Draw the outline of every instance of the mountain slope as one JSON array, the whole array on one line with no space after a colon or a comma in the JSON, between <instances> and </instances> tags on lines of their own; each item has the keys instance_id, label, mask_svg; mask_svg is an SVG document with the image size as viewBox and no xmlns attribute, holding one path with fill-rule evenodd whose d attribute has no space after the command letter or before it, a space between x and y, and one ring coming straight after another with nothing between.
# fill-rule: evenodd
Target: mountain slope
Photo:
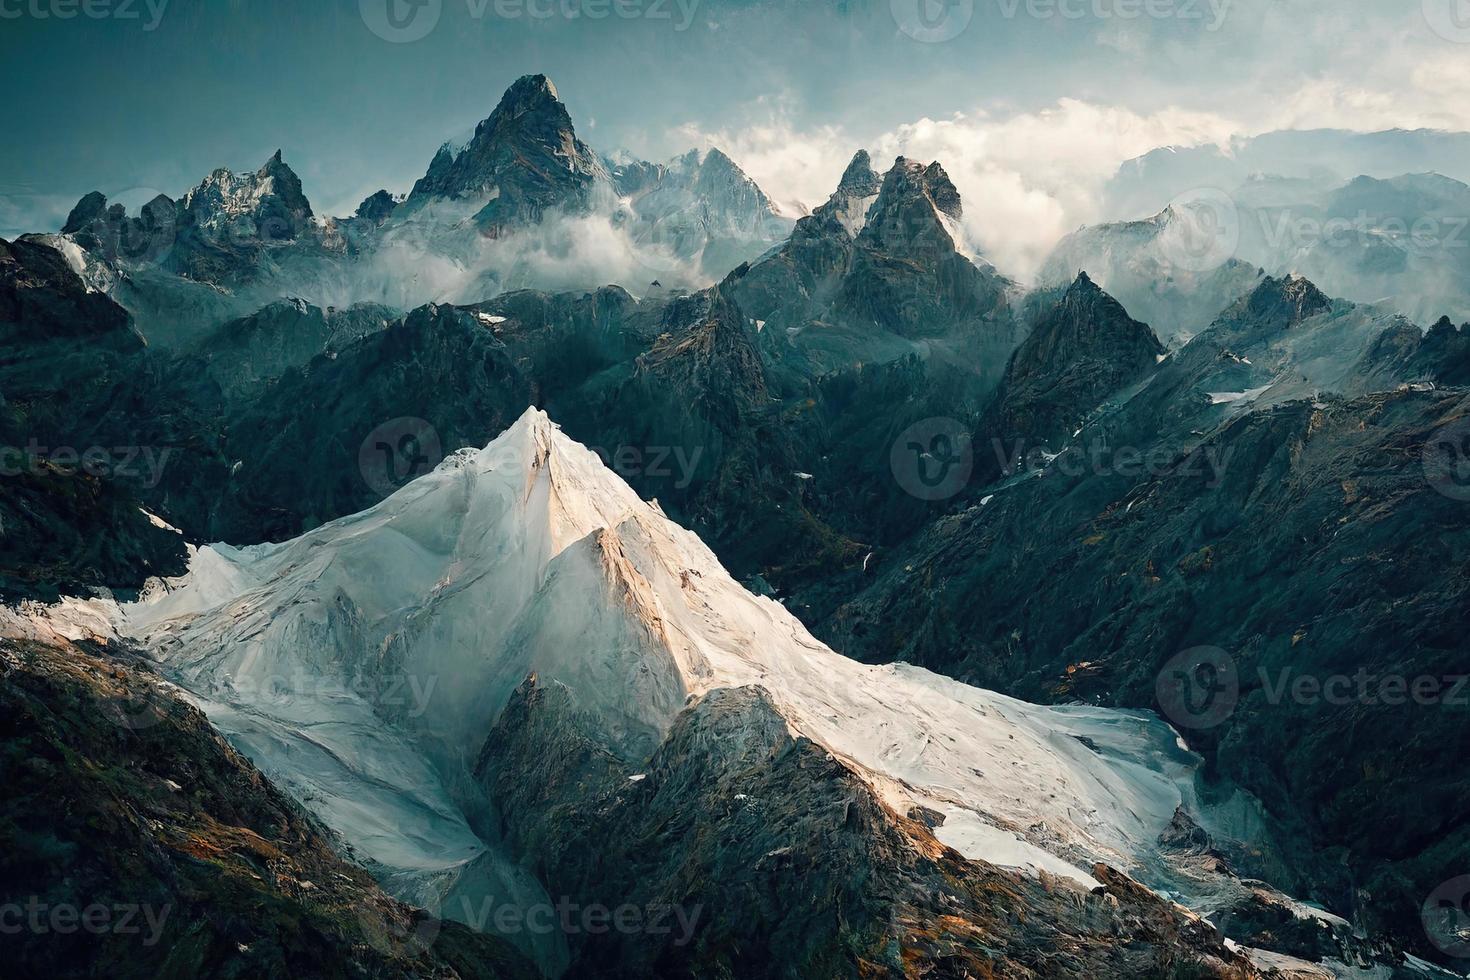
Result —
<instances>
[{"instance_id":1,"label":"mountain slope","mask_svg":"<svg viewBox=\"0 0 1470 980\"><path fill-rule=\"evenodd\" d=\"M1461 775L1446 767L1440 746L1464 744L1463 704L1402 705L1378 691L1388 678L1452 677L1467 586L1457 558L1470 533L1455 466L1466 407L1465 389L1407 385L1366 393L1351 358L1381 332L1382 324L1299 280L1267 280L1108 410L1089 420L1053 457L985 489L886 559L872 584L822 625L821 634L850 654L879 661L906 660L1027 698L1073 700L1156 709L1169 715L1220 773L1258 796L1264 808L1258 839L1279 838L1280 856L1226 854L1241 873L1274 881L1426 956L1431 954L1418 920L1419 902L1442 880L1442 862L1464 861ZM1200 720L1165 701L1161 684L1175 657L1221 657L1234 679L1221 714ZM1281 678L1338 678L1369 677L1343 700L1281 687ZM1434 346L1454 347L1442 326Z\"/></svg>"},{"instance_id":2,"label":"mountain slope","mask_svg":"<svg viewBox=\"0 0 1470 980\"><path fill-rule=\"evenodd\" d=\"M1153 372L1165 350L1148 325L1132 319L1120 304L1082 273L1056 304L1041 317L1011 359L993 401L977 428L983 442L1001 451L983 454L979 479L982 483L999 475L993 464L1034 451L1060 447L1081 428L1087 416L1109 397Z\"/></svg>"},{"instance_id":3,"label":"mountain slope","mask_svg":"<svg viewBox=\"0 0 1470 980\"><path fill-rule=\"evenodd\" d=\"M1151 324L1166 344L1179 347L1227 306L1250 291L1260 280L1260 270L1228 251L1230 225L1222 224L1212 198L1206 198L1196 209L1180 203L1148 219L1084 227L1062 239L1049 255L1037 279L1042 288L1060 288L1070 283L1084 271L1134 315Z\"/></svg>"},{"instance_id":4,"label":"mountain slope","mask_svg":"<svg viewBox=\"0 0 1470 980\"><path fill-rule=\"evenodd\" d=\"M453 873L416 871L400 841L350 800L379 791L362 780L395 780L397 834L418 840L474 798L455 773L530 763L492 732L529 674L565 689L608 760L586 773L624 770L613 782L626 786L651 754L688 751L668 744L691 708L721 692L754 687L762 692L734 712L745 727L769 712L830 756L833 777L866 787L873 826L898 831L893 813L926 813L938 838L972 859L1060 876L1093 887L1113 879L1092 865L1101 860L1147 879L1187 882L1155 844L1180 807L1192 808L1192 763L1166 727L1146 717L1080 708L1037 708L908 668L859 666L815 642L780 605L742 591L695 535L672 524L535 411L484 450L457 454L377 507L279 546L201 550L188 577L158 600L128 607L123 628L144 636L169 673L203 700L213 720L373 861L389 888L478 896L486 885L470 876L473 861ZM309 717L339 762L307 765L296 756L316 757L300 727ZM434 692L424 704L389 706L385 684L406 678L409 689ZM262 679L304 676L290 691L261 697ZM414 743L438 778L403 780L413 769ZM906 849L937 849L910 830ZM1206 942L1186 957L1226 955ZM327 702L315 691L361 692ZM550 890L573 884L559 875L544 880ZM389 724L365 728L373 714Z\"/></svg>"},{"instance_id":5,"label":"mountain slope","mask_svg":"<svg viewBox=\"0 0 1470 980\"><path fill-rule=\"evenodd\" d=\"M7 790L1 808L0 902L21 908L34 925L7 933L7 975L20 978L104 974L115 977L312 975L366 978L530 978L536 972L502 941L433 918L389 899L364 871L337 856L326 833L224 742L197 711L161 682L137 654L114 643L73 642L51 633L27 638L8 612L0 643L0 771Z\"/></svg>"},{"instance_id":6,"label":"mountain slope","mask_svg":"<svg viewBox=\"0 0 1470 980\"><path fill-rule=\"evenodd\" d=\"M798 222L788 243L752 265L733 294L747 314L762 323L763 343L771 357L790 363L792 370L812 377L867 363L886 363L915 353L937 362L955 364L993 384L1017 339L1009 308L1011 284L987 265L979 265L961 251L959 195L940 165L898 158L880 182L868 166L866 154L858 154L829 201Z\"/></svg>"}]
</instances>

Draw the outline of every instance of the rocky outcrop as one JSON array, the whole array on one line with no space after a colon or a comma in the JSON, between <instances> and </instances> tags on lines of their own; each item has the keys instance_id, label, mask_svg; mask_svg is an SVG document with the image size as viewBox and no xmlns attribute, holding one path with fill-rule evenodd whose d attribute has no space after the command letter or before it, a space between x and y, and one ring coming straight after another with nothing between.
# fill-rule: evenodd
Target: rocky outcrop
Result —
<instances>
[{"instance_id":1,"label":"rocky outcrop","mask_svg":"<svg viewBox=\"0 0 1470 980\"><path fill-rule=\"evenodd\" d=\"M313 211L300 180L278 151L253 174L217 169L176 202L162 194L143 206L138 217L128 217L122 204L107 205L105 197L96 191L85 196L72 211L62 233L73 237L79 246L122 272L159 269L205 283L228 286L252 281L262 273L263 253L300 242L307 247L316 243Z\"/></svg>"},{"instance_id":2,"label":"rocky outcrop","mask_svg":"<svg viewBox=\"0 0 1470 980\"><path fill-rule=\"evenodd\" d=\"M0 638L0 776L7 790L0 804L0 906L19 909L7 922L7 968L28 976L102 973L120 978L306 975L355 977L534 978L537 971L506 943L391 900L364 870L338 856L328 835L235 750L139 656L115 644L57 639Z\"/></svg>"},{"instance_id":3,"label":"rocky outcrop","mask_svg":"<svg viewBox=\"0 0 1470 980\"><path fill-rule=\"evenodd\" d=\"M564 686L529 680L518 689L484 746L476 772L499 804L506 832L536 865L551 891L570 895L577 903L660 911L659 921L573 937L573 975L598 977L819 975L832 977L987 976L1025 977L1254 976L1247 962L1226 950L1214 929L1102 865L1095 871L1104 885L1090 893L1058 881L1028 879L963 859L937 841L921 819L894 814L834 755L792 732L763 689L750 687L710 692L680 714L660 747L647 760L620 758Z\"/></svg>"},{"instance_id":4,"label":"rocky outcrop","mask_svg":"<svg viewBox=\"0 0 1470 980\"><path fill-rule=\"evenodd\" d=\"M42 455L22 445L4 445L5 469L0 475L0 535L5 543L0 563L0 601L13 602L28 599L55 601L62 595L86 595L103 587L125 593L141 589L150 577L182 574L187 564L183 536L151 519L141 508L133 489L107 472L114 463L109 457L104 468L64 452L59 462L53 453Z\"/></svg>"},{"instance_id":5,"label":"rocky outcrop","mask_svg":"<svg viewBox=\"0 0 1470 980\"><path fill-rule=\"evenodd\" d=\"M1386 329L1367 349L1354 369L1351 383L1356 390L1383 390L1401 384L1470 386L1470 325L1455 326L1448 317L1442 317L1426 332L1413 323L1405 321Z\"/></svg>"},{"instance_id":6,"label":"rocky outcrop","mask_svg":"<svg viewBox=\"0 0 1470 980\"><path fill-rule=\"evenodd\" d=\"M0 343L41 345L57 342L87 342L122 350L141 350L143 343L126 311L103 295L88 289L59 251L34 241L21 239L11 242L0 240Z\"/></svg>"}]
</instances>

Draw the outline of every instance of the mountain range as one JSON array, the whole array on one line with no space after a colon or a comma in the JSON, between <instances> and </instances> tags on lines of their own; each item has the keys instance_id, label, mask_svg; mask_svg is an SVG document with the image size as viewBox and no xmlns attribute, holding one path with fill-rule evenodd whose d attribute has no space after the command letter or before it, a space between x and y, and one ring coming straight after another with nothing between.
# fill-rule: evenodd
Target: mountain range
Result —
<instances>
[{"instance_id":1,"label":"mountain range","mask_svg":"<svg viewBox=\"0 0 1470 980\"><path fill-rule=\"evenodd\" d=\"M279 152L256 173L217 171L177 201L160 196L134 217L96 193L81 199L61 231L0 243L0 409L3 647L12 742L42 749L6 754L5 877L55 901L132 893L179 911L141 956L111 940L61 955L32 936L25 956L55 973L83 961L135 972L229 976L337 969L350 976L1450 977L1455 944L1422 907L1467 860L1463 673L1470 334L1451 320L1461 274L1446 248L1425 255L1383 220L1408 214L1447 225L1467 193L1448 176L1250 181L1226 195L1237 241L1219 249L1221 198L1194 196L1145 219L1085 228L1061 244L1034 287L1017 283L969 247L960 195L941 163L855 154L826 203L789 216L718 149L659 164L597 153L579 139L549 79L518 79L465 146L441 148L408 194L375 193L349 218L321 218ZM1362 251L1321 244L1266 254L1248 229L1306 213L1315 220L1374 215ZM1392 679L1436 681L1428 701L1385 697ZM99 827L130 861L96 858L84 829ZM1335 677L1371 679L1341 702L1322 693ZM607 912L600 930L567 910Z\"/></svg>"}]
</instances>

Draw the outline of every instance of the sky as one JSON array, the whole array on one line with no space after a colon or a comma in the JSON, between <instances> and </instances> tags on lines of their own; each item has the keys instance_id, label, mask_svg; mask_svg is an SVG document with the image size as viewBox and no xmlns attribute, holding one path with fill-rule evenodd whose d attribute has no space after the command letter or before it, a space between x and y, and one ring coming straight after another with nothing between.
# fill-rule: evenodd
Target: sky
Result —
<instances>
[{"instance_id":1,"label":"sky","mask_svg":"<svg viewBox=\"0 0 1470 980\"><path fill-rule=\"evenodd\" d=\"M599 150L664 159L691 147L721 146L778 201L811 207L825 199L854 150L866 146L881 163L900 153L943 163L965 197L966 225L1001 268L1031 269L1058 236L1092 219L1101 186L1121 162L1162 145L1192 145L1285 128L1470 128L1470 0L847 0L838 3L726 0L0 0L0 81L7 95L0 155L0 236L57 229L80 195L95 189L135 206L160 191L176 197L214 168L253 169L280 147L319 213L344 214L378 187L406 192L444 140L466 138L516 76L540 71L553 78L581 137Z\"/></svg>"}]
</instances>

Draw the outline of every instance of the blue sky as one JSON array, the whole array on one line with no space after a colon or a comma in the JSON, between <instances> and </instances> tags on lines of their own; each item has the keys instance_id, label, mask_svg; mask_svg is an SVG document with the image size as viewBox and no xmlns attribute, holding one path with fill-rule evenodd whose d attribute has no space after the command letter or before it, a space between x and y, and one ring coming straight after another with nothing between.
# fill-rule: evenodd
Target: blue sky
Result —
<instances>
[{"instance_id":1,"label":"blue sky","mask_svg":"<svg viewBox=\"0 0 1470 980\"><path fill-rule=\"evenodd\" d=\"M583 137L597 148L664 158L690 146L720 143L778 199L816 204L858 146L942 158L986 221L1004 221L1011 212L1057 227L1086 218L1086 196L1119 161L1161 143L1186 143L1278 128L1470 127L1470 14L1454 19L1462 0L886 0L834 3L719 0L128 0L0 0L0 75L9 99L0 154L0 235L55 228L79 195L95 188L133 203L158 190L176 196L215 167L254 168L280 146L320 212L342 213L377 187L405 191L444 139L467 134L517 75L542 71L554 79ZM390 41L389 3L410 39Z\"/></svg>"}]
</instances>

